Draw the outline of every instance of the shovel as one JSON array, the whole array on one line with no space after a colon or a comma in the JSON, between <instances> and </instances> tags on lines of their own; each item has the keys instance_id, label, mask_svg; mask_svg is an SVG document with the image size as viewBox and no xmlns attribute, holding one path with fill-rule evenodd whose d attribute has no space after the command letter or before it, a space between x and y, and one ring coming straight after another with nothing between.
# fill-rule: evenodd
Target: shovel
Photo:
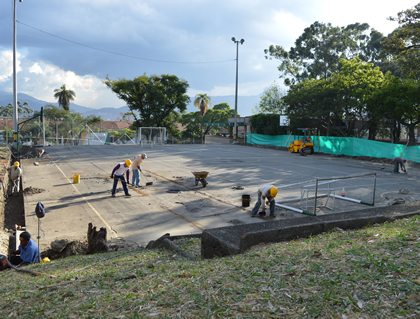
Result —
<instances>
[{"instance_id":1,"label":"shovel","mask_svg":"<svg viewBox=\"0 0 420 319\"><path fill-rule=\"evenodd\" d=\"M148 186L153 185L153 182L150 182L145 174L141 171L144 177L146 178L147 182L145 185Z\"/></svg>"}]
</instances>

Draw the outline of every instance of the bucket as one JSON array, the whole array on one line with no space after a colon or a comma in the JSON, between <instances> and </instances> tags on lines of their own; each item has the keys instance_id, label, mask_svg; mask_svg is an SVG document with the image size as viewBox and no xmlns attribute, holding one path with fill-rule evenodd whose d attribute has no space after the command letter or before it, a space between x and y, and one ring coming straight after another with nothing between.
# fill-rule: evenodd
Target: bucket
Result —
<instances>
[{"instance_id":1,"label":"bucket","mask_svg":"<svg viewBox=\"0 0 420 319\"><path fill-rule=\"evenodd\" d=\"M245 207L249 207L250 205L250 195L242 195L242 206Z\"/></svg>"},{"instance_id":2,"label":"bucket","mask_svg":"<svg viewBox=\"0 0 420 319\"><path fill-rule=\"evenodd\" d=\"M73 181L76 185L76 183L80 183L80 175L76 174L77 175L73 175Z\"/></svg>"}]
</instances>

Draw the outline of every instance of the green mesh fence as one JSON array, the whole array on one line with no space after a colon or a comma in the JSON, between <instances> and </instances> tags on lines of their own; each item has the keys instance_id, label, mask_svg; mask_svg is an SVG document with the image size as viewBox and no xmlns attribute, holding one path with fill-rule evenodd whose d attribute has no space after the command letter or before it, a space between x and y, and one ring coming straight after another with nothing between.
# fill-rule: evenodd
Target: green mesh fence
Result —
<instances>
[{"instance_id":1,"label":"green mesh fence","mask_svg":"<svg viewBox=\"0 0 420 319\"><path fill-rule=\"evenodd\" d=\"M340 137L313 136L311 139L314 143L314 148L315 152L320 152L338 155L361 156L365 156L391 159L397 156L400 156L406 145L388 143L356 138ZM248 133L247 138L247 142L252 144L267 145L271 145L281 147L287 147L294 139L293 134L289 140L289 135L279 135L275 136L252 133ZM420 162L420 146L408 146L405 150L403 156L407 160L415 162Z\"/></svg>"}]
</instances>

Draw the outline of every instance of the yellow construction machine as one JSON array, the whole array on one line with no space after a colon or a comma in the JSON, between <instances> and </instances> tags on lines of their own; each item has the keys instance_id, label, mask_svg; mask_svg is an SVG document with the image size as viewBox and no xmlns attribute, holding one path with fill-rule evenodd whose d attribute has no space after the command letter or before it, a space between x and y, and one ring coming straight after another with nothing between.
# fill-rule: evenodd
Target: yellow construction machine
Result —
<instances>
[{"instance_id":1,"label":"yellow construction machine","mask_svg":"<svg viewBox=\"0 0 420 319\"><path fill-rule=\"evenodd\" d=\"M298 128L297 130L297 134L295 134L294 139L289 145L289 152L294 153L299 153L303 156L306 156L309 151L310 155L314 153L314 143L312 139L311 140L311 136L316 136L316 133L317 129L302 128ZM303 135L303 136L299 135L300 131L302 131Z\"/></svg>"}]
</instances>

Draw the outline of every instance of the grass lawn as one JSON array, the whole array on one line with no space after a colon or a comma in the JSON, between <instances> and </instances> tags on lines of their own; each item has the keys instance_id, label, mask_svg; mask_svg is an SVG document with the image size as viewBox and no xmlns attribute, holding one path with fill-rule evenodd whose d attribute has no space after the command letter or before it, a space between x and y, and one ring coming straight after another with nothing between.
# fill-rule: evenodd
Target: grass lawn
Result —
<instances>
[{"instance_id":1,"label":"grass lawn","mask_svg":"<svg viewBox=\"0 0 420 319\"><path fill-rule=\"evenodd\" d=\"M169 251L137 249L133 251L73 257L26 267L30 270L40 272L40 276L34 277L28 274L11 271L0 272L0 309L3 317L18 318L412 318L420 318L420 272L418 268L420 253L420 217L415 217L353 231L338 230L310 238L272 244L265 244L254 247L245 254L210 260L200 260L200 239L186 239L175 242L198 260L190 261Z\"/></svg>"}]
</instances>

